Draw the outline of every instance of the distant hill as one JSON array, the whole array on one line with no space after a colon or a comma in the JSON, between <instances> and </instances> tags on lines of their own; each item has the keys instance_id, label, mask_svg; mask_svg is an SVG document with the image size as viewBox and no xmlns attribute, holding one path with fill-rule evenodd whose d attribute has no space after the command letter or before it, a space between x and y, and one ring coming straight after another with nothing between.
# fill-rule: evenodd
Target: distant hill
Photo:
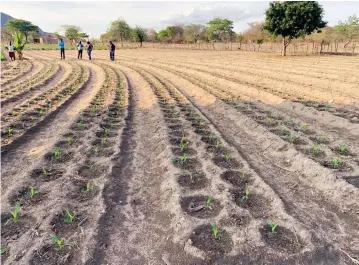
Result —
<instances>
[{"instance_id":1,"label":"distant hill","mask_svg":"<svg viewBox=\"0 0 359 265\"><path fill-rule=\"evenodd\" d=\"M0 11L1 21L1 27L4 27L6 23L10 20L14 19L13 17L5 13L1 12ZM42 36L47 35L48 33L43 31L40 27L39 32L41 35Z\"/></svg>"}]
</instances>

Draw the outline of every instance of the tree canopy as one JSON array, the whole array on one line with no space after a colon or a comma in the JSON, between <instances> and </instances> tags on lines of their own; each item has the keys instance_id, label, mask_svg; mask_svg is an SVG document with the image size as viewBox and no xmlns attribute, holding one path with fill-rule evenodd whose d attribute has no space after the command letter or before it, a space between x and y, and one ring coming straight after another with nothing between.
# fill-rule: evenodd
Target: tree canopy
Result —
<instances>
[{"instance_id":1,"label":"tree canopy","mask_svg":"<svg viewBox=\"0 0 359 265\"><path fill-rule=\"evenodd\" d=\"M301 1L287 1L283 2L270 2L270 7L265 11L266 18L263 29L276 36L281 35L283 38L283 55L285 55L286 48L292 39L305 36L310 34L314 31L326 26L326 22L321 19L323 19L324 11L322 7L317 2ZM287 42L285 41L288 36Z\"/></svg>"},{"instance_id":2,"label":"tree canopy","mask_svg":"<svg viewBox=\"0 0 359 265\"><path fill-rule=\"evenodd\" d=\"M357 16L356 15L350 16L345 22L339 21L339 23L336 27L335 25L335 31L341 35L345 39L349 41L350 41L358 37L359 37L359 20Z\"/></svg>"},{"instance_id":3,"label":"tree canopy","mask_svg":"<svg viewBox=\"0 0 359 265\"><path fill-rule=\"evenodd\" d=\"M25 37L25 42L27 42L28 37L29 33L34 32L38 33L39 31L39 27L35 25L28 21L20 19L13 19L6 22L5 27L5 28L14 33L17 31L18 31L24 35Z\"/></svg>"},{"instance_id":4,"label":"tree canopy","mask_svg":"<svg viewBox=\"0 0 359 265\"><path fill-rule=\"evenodd\" d=\"M143 28L139 26L137 26L132 30L131 34L132 34L133 41L138 42L140 42L140 46L142 47L142 43L147 40L147 34L146 29Z\"/></svg>"},{"instance_id":5,"label":"tree canopy","mask_svg":"<svg viewBox=\"0 0 359 265\"><path fill-rule=\"evenodd\" d=\"M207 35L210 40L221 41L229 40L234 34L233 27L233 23L231 20L219 18L214 19L207 22L208 27L206 28Z\"/></svg>"},{"instance_id":6,"label":"tree canopy","mask_svg":"<svg viewBox=\"0 0 359 265\"><path fill-rule=\"evenodd\" d=\"M63 25L62 28L64 29L65 33L65 35L68 39L73 40L83 39L88 38L88 34L81 32L83 30L79 27L74 25Z\"/></svg>"},{"instance_id":7,"label":"tree canopy","mask_svg":"<svg viewBox=\"0 0 359 265\"><path fill-rule=\"evenodd\" d=\"M184 39L189 42L194 43L203 38L205 34L205 28L203 25L197 24L189 24L191 25L187 25L184 29Z\"/></svg>"},{"instance_id":8,"label":"tree canopy","mask_svg":"<svg viewBox=\"0 0 359 265\"><path fill-rule=\"evenodd\" d=\"M131 35L131 29L130 27L125 20L121 18L121 19L116 20L111 22L110 28L109 28L108 32L108 36L113 40L118 41L118 39L121 43L121 46L123 46L123 40L127 40L130 39Z\"/></svg>"}]
</instances>

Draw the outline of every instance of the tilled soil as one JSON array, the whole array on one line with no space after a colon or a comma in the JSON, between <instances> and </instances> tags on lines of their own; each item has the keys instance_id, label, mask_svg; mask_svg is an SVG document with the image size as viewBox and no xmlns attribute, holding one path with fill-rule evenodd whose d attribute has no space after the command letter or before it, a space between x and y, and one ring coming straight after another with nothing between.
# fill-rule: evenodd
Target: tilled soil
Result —
<instances>
[{"instance_id":1,"label":"tilled soil","mask_svg":"<svg viewBox=\"0 0 359 265\"><path fill-rule=\"evenodd\" d=\"M27 61L5 62L2 77L2 126L1 231L2 264L155 264L355 264L359 258L359 158L359 121L358 58L337 56L305 57L282 57L243 52L176 51L141 49L117 51L115 62L109 62L107 51L94 51L92 61L76 59L75 51L66 51L66 60L59 60L57 51L38 51L26 52Z\"/></svg>"}]
</instances>

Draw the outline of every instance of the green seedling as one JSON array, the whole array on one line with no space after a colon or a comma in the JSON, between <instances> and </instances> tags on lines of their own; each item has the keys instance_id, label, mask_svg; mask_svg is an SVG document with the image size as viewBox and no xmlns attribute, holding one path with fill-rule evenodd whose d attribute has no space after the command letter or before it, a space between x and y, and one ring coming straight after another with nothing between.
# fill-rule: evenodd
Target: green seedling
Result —
<instances>
[{"instance_id":1,"label":"green seedling","mask_svg":"<svg viewBox=\"0 0 359 265\"><path fill-rule=\"evenodd\" d=\"M95 168L95 163L94 162L89 164L88 163L87 167L90 171Z\"/></svg>"},{"instance_id":2,"label":"green seedling","mask_svg":"<svg viewBox=\"0 0 359 265\"><path fill-rule=\"evenodd\" d=\"M294 143L297 138L297 135L293 133L291 133L289 137L289 139L290 143Z\"/></svg>"},{"instance_id":3,"label":"green seedling","mask_svg":"<svg viewBox=\"0 0 359 265\"><path fill-rule=\"evenodd\" d=\"M101 140L101 145L103 145L107 142L107 138L106 137L102 137Z\"/></svg>"},{"instance_id":4,"label":"green seedling","mask_svg":"<svg viewBox=\"0 0 359 265\"><path fill-rule=\"evenodd\" d=\"M8 136L12 136L13 128L12 130L9 126L7 133L8 131Z\"/></svg>"},{"instance_id":5,"label":"green seedling","mask_svg":"<svg viewBox=\"0 0 359 265\"><path fill-rule=\"evenodd\" d=\"M59 249L61 250L67 245L69 245L63 241L64 240L59 237L53 234L51 234L50 237L56 244Z\"/></svg>"},{"instance_id":6,"label":"green seedling","mask_svg":"<svg viewBox=\"0 0 359 265\"><path fill-rule=\"evenodd\" d=\"M175 161L173 162L183 164L187 162L189 159L188 155L184 154L185 155L179 156L173 160Z\"/></svg>"},{"instance_id":7,"label":"green seedling","mask_svg":"<svg viewBox=\"0 0 359 265\"><path fill-rule=\"evenodd\" d=\"M279 134L283 136L285 133L285 129L282 125L279 130Z\"/></svg>"},{"instance_id":8,"label":"green seedling","mask_svg":"<svg viewBox=\"0 0 359 265\"><path fill-rule=\"evenodd\" d=\"M40 192L38 191L33 187L30 187L29 192L30 198L32 198L37 194Z\"/></svg>"},{"instance_id":9,"label":"green seedling","mask_svg":"<svg viewBox=\"0 0 359 265\"><path fill-rule=\"evenodd\" d=\"M77 128L81 129L81 127L82 129L84 125L81 121L76 123Z\"/></svg>"},{"instance_id":10,"label":"green seedling","mask_svg":"<svg viewBox=\"0 0 359 265\"><path fill-rule=\"evenodd\" d=\"M189 175L190 181L192 184L194 181L194 177L192 173L192 171Z\"/></svg>"},{"instance_id":11,"label":"green seedling","mask_svg":"<svg viewBox=\"0 0 359 265\"><path fill-rule=\"evenodd\" d=\"M221 142L219 138L217 138L215 144L216 148L219 148L221 146Z\"/></svg>"},{"instance_id":12,"label":"green seedling","mask_svg":"<svg viewBox=\"0 0 359 265\"><path fill-rule=\"evenodd\" d=\"M195 117L195 121L198 123L200 123L201 119L199 115L196 115Z\"/></svg>"},{"instance_id":13,"label":"green seedling","mask_svg":"<svg viewBox=\"0 0 359 265\"><path fill-rule=\"evenodd\" d=\"M19 220L19 213L21 206L21 201L18 201L15 206L14 211L10 212L11 214L10 220L11 219L15 222L13 223L17 223Z\"/></svg>"},{"instance_id":14,"label":"green seedling","mask_svg":"<svg viewBox=\"0 0 359 265\"><path fill-rule=\"evenodd\" d=\"M110 131L110 129L109 128L105 128L104 131L105 135L108 135Z\"/></svg>"},{"instance_id":15,"label":"green seedling","mask_svg":"<svg viewBox=\"0 0 359 265\"><path fill-rule=\"evenodd\" d=\"M219 231L216 225L217 224L211 224L212 232L213 235L215 239L218 239L219 237Z\"/></svg>"},{"instance_id":16,"label":"green seedling","mask_svg":"<svg viewBox=\"0 0 359 265\"><path fill-rule=\"evenodd\" d=\"M309 125L307 124L302 124L300 127L301 131L303 132L307 132L309 128Z\"/></svg>"},{"instance_id":17,"label":"green seedling","mask_svg":"<svg viewBox=\"0 0 359 265\"><path fill-rule=\"evenodd\" d=\"M87 183L85 193L87 194L95 189L95 185L90 183Z\"/></svg>"},{"instance_id":18,"label":"green seedling","mask_svg":"<svg viewBox=\"0 0 359 265\"><path fill-rule=\"evenodd\" d=\"M40 109L38 113L39 118L40 117L44 115L44 109Z\"/></svg>"},{"instance_id":19,"label":"green seedling","mask_svg":"<svg viewBox=\"0 0 359 265\"><path fill-rule=\"evenodd\" d=\"M209 196L206 201L205 204L205 208L207 209L211 209L213 208L209 205L211 204L212 198L213 197Z\"/></svg>"},{"instance_id":20,"label":"green seedling","mask_svg":"<svg viewBox=\"0 0 359 265\"><path fill-rule=\"evenodd\" d=\"M68 218L64 219L64 222L67 223L72 223L75 217L75 215L71 214L70 210L66 209L65 212L65 213L67 217Z\"/></svg>"},{"instance_id":21,"label":"green seedling","mask_svg":"<svg viewBox=\"0 0 359 265\"><path fill-rule=\"evenodd\" d=\"M93 114L97 109L97 105L92 105L90 110Z\"/></svg>"},{"instance_id":22,"label":"green seedling","mask_svg":"<svg viewBox=\"0 0 359 265\"><path fill-rule=\"evenodd\" d=\"M55 159L59 159L61 155L61 151L60 147L55 147L54 155Z\"/></svg>"},{"instance_id":23,"label":"green seedling","mask_svg":"<svg viewBox=\"0 0 359 265\"><path fill-rule=\"evenodd\" d=\"M323 144L321 143L325 143L326 139L325 136L321 136L323 135L319 136L319 140L318 138L319 142L319 143Z\"/></svg>"},{"instance_id":24,"label":"green seedling","mask_svg":"<svg viewBox=\"0 0 359 265\"><path fill-rule=\"evenodd\" d=\"M315 156L317 156L318 155L320 151L319 150L318 144L316 143L315 143L312 148L312 151Z\"/></svg>"},{"instance_id":25,"label":"green seedling","mask_svg":"<svg viewBox=\"0 0 359 265\"><path fill-rule=\"evenodd\" d=\"M180 144L179 145L180 150L183 152L185 148L185 141L182 137Z\"/></svg>"},{"instance_id":26,"label":"green seedling","mask_svg":"<svg viewBox=\"0 0 359 265\"><path fill-rule=\"evenodd\" d=\"M333 158L330 162L331 165L333 169L338 169L340 167L341 163L341 159L339 158Z\"/></svg>"},{"instance_id":27,"label":"green seedling","mask_svg":"<svg viewBox=\"0 0 359 265\"><path fill-rule=\"evenodd\" d=\"M325 111L328 111L330 104L328 101L326 104L325 102Z\"/></svg>"},{"instance_id":28,"label":"green seedling","mask_svg":"<svg viewBox=\"0 0 359 265\"><path fill-rule=\"evenodd\" d=\"M8 251L10 249L8 248L1 248L0 251L1 256L2 255Z\"/></svg>"},{"instance_id":29,"label":"green seedling","mask_svg":"<svg viewBox=\"0 0 359 265\"><path fill-rule=\"evenodd\" d=\"M348 150L345 144L340 144L339 148L339 152L342 154L347 154L348 152Z\"/></svg>"},{"instance_id":30,"label":"green seedling","mask_svg":"<svg viewBox=\"0 0 359 265\"><path fill-rule=\"evenodd\" d=\"M94 147L94 151L95 155L99 155L98 154L100 150L99 147Z\"/></svg>"},{"instance_id":31,"label":"green seedling","mask_svg":"<svg viewBox=\"0 0 359 265\"><path fill-rule=\"evenodd\" d=\"M246 184L245 187L245 193L241 198L242 201L247 200L248 200L249 196L249 191L248 184Z\"/></svg>"},{"instance_id":32,"label":"green seedling","mask_svg":"<svg viewBox=\"0 0 359 265\"><path fill-rule=\"evenodd\" d=\"M69 135L69 137L67 137L67 141L68 145L71 145L72 141L72 139Z\"/></svg>"},{"instance_id":33,"label":"green seedling","mask_svg":"<svg viewBox=\"0 0 359 265\"><path fill-rule=\"evenodd\" d=\"M231 159L231 154L227 153L226 152L225 157L225 158L228 163Z\"/></svg>"},{"instance_id":34,"label":"green seedling","mask_svg":"<svg viewBox=\"0 0 359 265\"><path fill-rule=\"evenodd\" d=\"M301 98L299 99L302 104L305 104L306 102L304 98Z\"/></svg>"},{"instance_id":35,"label":"green seedling","mask_svg":"<svg viewBox=\"0 0 359 265\"><path fill-rule=\"evenodd\" d=\"M274 233L278 225L279 224L275 224L270 220L268 220L267 223L270 228L270 230L273 234Z\"/></svg>"},{"instance_id":36,"label":"green seedling","mask_svg":"<svg viewBox=\"0 0 359 265\"><path fill-rule=\"evenodd\" d=\"M273 118L269 117L267 117L267 121L269 124L273 124L274 122Z\"/></svg>"}]
</instances>

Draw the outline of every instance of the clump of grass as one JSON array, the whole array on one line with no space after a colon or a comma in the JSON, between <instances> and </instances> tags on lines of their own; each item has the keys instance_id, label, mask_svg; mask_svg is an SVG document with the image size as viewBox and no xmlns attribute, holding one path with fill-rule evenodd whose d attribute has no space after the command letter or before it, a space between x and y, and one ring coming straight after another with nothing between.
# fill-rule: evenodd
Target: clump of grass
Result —
<instances>
[{"instance_id":1,"label":"clump of grass","mask_svg":"<svg viewBox=\"0 0 359 265\"><path fill-rule=\"evenodd\" d=\"M279 133L281 136L285 135L285 129L282 125L279 129Z\"/></svg>"},{"instance_id":2,"label":"clump of grass","mask_svg":"<svg viewBox=\"0 0 359 265\"><path fill-rule=\"evenodd\" d=\"M221 142L220 138L216 138L215 147L218 148L221 146Z\"/></svg>"},{"instance_id":3,"label":"clump of grass","mask_svg":"<svg viewBox=\"0 0 359 265\"><path fill-rule=\"evenodd\" d=\"M67 223L72 223L75 217L76 216L69 211L71 210L66 209L65 212L65 214L67 218L64 219L64 222Z\"/></svg>"},{"instance_id":4,"label":"clump of grass","mask_svg":"<svg viewBox=\"0 0 359 265\"><path fill-rule=\"evenodd\" d=\"M181 138L181 140L179 146L180 150L183 152L185 148L185 142L186 142L184 138Z\"/></svg>"},{"instance_id":5,"label":"clump of grass","mask_svg":"<svg viewBox=\"0 0 359 265\"><path fill-rule=\"evenodd\" d=\"M292 142L292 144L296 141L297 137L297 135L293 133L292 132L289 136L289 140L291 144Z\"/></svg>"},{"instance_id":6,"label":"clump of grass","mask_svg":"<svg viewBox=\"0 0 359 265\"><path fill-rule=\"evenodd\" d=\"M67 141L68 145L71 145L72 141L72 139L69 135L67 138Z\"/></svg>"},{"instance_id":7,"label":"clump of grass","mask_svg":"<svg viewBox=\"0 0 359 265\"><path fill-rule=\"evenodd\" d=\"M215 239L219 239L219 231L216 225L217 224L211 224L212 232L213 235Z\"/></svg>"},{"instance_id":8,"label":"clump of grass","mask_svg":"<svg viewBox=\"0 0 359 265\"><path fill-rule=\"evenodd\" d=\"M101 145L103 145L107 142L107 138L106 137L102 137L101 140Z\"/></svg>"},{"instance_id":9,"label":"clump of grass","mask_svg":"<svg viewBox=\"0 0 359 265\"><path fill-rule=\"evenodd\" d=\"M278 224L274 224L271 220L268 220L267 223L269 227L271 232L274 233L276 229L278 226Z\"/></svg>"},{"instance_id":10,"label":"clump of grass","mask_svg":"<svg viewBox=\"0 0 359 265\"><path fill-rule=\"evenodd\" d=\"M333 158L330 162L331 167L334 169L338 169L340 166L342 162L340 158Z\"/></svg>"},{"instance_id":11,"label":"clump of grass","mask_svg":"<svg viewBox=\"0 0 359 265\"><path fill-rule=\"evenodd\" d=\"M273 124L274 122L274 121L272 117L268 117L266 118L268 123L269 124Z\"/></svg>"},{"instance_id":12,"label":"clump of grass","mask_svg":"<svg viewBox=\"0 0 359 265\"><path fill-rule=\"evenodd\" d=\"M212 198L213 197L209 196L208 197L205 202L205 207L206 209L210 209L211 211L212 208L210 204L211 204Z\"/></svg>"},{"instance_id":13,"label":"clump of grass","mask_svg":"<svg viewBox=\"0 0 359 265\"><path fill-rule=\"evenodd\" d=\"M12 130L9 126L7 133L8 133L8 136L12 136L13 128Z\"/></svg>"},{"instance_id":14,"label":"clump of grass","mask_svg":"<svg viewBox=\"0 0 359 265\"><path fill-rule=\"evenodd\" d=\"M322 136L319 136L318 140L320 144L327 142L326 141L326 140L325 136L321 135Z\"/></svg>"},{"instance_id":15,"label":"clump of grass","mask_svg":"<svg viewBox=\"0 0 359 265\"><path fill-rule=\"evenodd\" d=\"M38 191L33 187L30 187L29 190L29 195L31 199L35 197L33 196L35 196L40 192Z\"/></svg>"},{"instance_id":16,"label":"clump of grass","mask_svg":"<svg viewBox=\"0 0 359 265\"><path fill-rule=\"evenodd\" d=\"M61 156L61 151L60 147L55 147L54 156L55 159L59 159Z\"/></svg>"},{"instance_id":17,"label":"clump of grass","mask_svg":"<svg viewBox=\"0 0 359 265\"><path fill-rule=\"evenodd\" d=\"M175 163L184 164L187 162L188 162L189 158L187 154L183 154L185 155L179 156L176 158L175 158L173 162Z\"/></svg>"},{"instance_id":18,"label":"clump of grass","mask_svg":"<svg viewBox=\"0 0 359 265\"><path fill-rule=\"evenodd\" d=\"M312 148L312 152L314 156L315 156L319 155L320 151L317 143L314 143L313 147Z\"/></svg>"}]
</instances>

